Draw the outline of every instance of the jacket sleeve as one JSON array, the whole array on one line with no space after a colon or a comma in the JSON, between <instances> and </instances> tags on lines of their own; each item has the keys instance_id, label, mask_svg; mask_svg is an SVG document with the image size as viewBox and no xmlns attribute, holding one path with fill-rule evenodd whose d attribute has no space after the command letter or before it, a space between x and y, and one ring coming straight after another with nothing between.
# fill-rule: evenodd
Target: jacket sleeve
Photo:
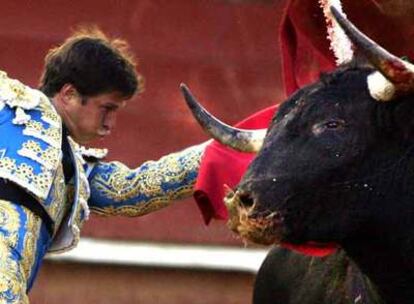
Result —
<instances>
[{"instance_id":1,"label":"jacket sleeve","mask_svg":"<svg viewBox=\"0 0 414 304\"><path fill-rule=\"evenodd\" d=\"M193 192L193 188L196 180L201 159L206 143L188 148L180 152L170 154L163 157L156 161L147 161L137 168L131 169L119 162L97 162L90 174L88 178L91 192L89 203L91 211L103 215L111 215L140 216L170 205L172 201L190 196Z\"/></svg>"}]
</instances>

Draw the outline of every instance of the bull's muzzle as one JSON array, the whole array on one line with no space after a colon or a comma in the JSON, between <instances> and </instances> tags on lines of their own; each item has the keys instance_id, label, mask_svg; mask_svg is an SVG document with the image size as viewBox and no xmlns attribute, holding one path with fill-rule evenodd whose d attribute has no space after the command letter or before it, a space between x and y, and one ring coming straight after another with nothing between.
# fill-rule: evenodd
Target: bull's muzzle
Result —
<instances>
[{"instance_id":1,"label":"bull's muzzle","mask_svg":"<svg viewBox=\"0 0 414 304\"><path fill-rule=\"evenodd\" d=\"M281 236L282 216L277 212L264 211L260 212L257 209L257 203L251 194L238 190L235 192L227 186L224 201L229 213L229 219L227 224L230 229L239 235L243 240L265 245L276 244L281 242Z\"/></svg>"}]
</instances>

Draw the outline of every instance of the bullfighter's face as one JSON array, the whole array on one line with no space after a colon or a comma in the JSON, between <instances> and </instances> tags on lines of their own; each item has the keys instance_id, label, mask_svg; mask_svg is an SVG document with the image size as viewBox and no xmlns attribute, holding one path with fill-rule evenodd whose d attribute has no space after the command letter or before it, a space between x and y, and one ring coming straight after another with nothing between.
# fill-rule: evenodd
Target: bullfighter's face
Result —
<instances>
[{"instance_id":1,"label":"bullfighter's face","mask_svg":"<svg viewBox=\"0 0 414 304\"><path fill-rule=\"evenodd\" d=\"M84 97L79 94L73 86L69 85L65 85L62 89L58 96L54 97L54 103L65 124L68 129L70 135L80 144L85 144L95 139L104 137L110 134L116 123L116 117L120 109L124 107L126 103L126 99L117 92L106 93L91 97Z\"/></svg>"}]
</instances>

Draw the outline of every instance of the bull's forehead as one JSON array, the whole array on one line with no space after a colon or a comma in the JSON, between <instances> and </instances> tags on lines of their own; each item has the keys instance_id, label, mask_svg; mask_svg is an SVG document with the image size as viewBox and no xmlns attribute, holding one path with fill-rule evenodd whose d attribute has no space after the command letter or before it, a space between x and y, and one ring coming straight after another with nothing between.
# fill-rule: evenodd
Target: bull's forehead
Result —
<instances>
[{"instance_id":1,"label":"bull's forehead","mask_svg":"<svg viewBox=\"0 0 414 304\"><path fill-rule=\"evenodd\" d=\"M367 69L361 69L349 68L351 69L340 70L333 73L322 76L319 81L298 91L282 104L274 119L275 123L282 127L289 125L298 121L309 122L313 119L322 118L326 116L356 117L355 112L361 113L360 111L370 105L374 105L374 102L370 96L367 87L366 81L367 77L373 70Z\"/></svg>"}]
</instances>

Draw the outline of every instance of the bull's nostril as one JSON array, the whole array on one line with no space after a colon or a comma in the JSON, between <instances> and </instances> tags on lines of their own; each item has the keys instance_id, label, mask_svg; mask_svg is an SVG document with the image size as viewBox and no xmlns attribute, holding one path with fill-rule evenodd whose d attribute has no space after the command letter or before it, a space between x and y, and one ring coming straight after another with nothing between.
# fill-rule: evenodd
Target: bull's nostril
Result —
<instances>
[{"instance_id":1,"label":"bull's nostril","mask_svg":"<svg viewBox=\"0 0 414 304\"><path fill-rule=\"evenodd\" d=\"M244 207L248 207L248 208L253 206L254 204L254 199L248 194L241 194L239 198L240 198L241 203Z\"/></svg>"}]
</instances>

